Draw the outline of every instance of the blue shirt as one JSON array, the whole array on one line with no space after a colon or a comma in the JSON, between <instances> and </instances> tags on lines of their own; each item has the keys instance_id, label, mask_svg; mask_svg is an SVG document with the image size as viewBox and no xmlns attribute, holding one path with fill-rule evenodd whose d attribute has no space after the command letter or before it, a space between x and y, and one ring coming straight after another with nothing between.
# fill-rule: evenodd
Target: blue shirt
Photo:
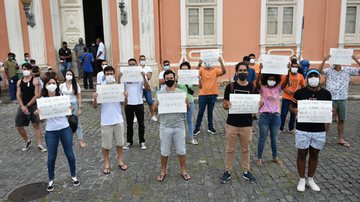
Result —
<instances>
[{"instance_id":1,"label":"blue shirt","mask_svg":"<svg viewBox=\"0 0 360 202\"><path fill-rule=\"evenodd\" d=\"M92 62L94 59L92 54L90 53L86 53L88 52L84 53L81 57L81 61L83 65L84 72L93 72L92 63Z\"/></svg>"},{"instance_id":2,"label":"blue shirt","mask_svg":"<svg viewBox=\"0 0 360 202\"><path fill-rule=\"evenodd\" d=\"M248 75L246 79L249 83L253 83L254 80L256 80L256 74L254 69L249 67L248 70ZM238 77L236 73L235 74L233 78L234 81L237 81L238 79Z\"/></svg>"}]
</instances>

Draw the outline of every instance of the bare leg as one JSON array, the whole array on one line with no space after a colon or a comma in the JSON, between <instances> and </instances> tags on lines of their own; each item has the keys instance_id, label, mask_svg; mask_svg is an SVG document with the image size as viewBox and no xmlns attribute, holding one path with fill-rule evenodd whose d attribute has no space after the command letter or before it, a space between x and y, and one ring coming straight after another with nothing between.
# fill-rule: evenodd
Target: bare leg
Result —
<instances>
[{"instance_id":1,"label":"bare leg","mask_svg":"<svg viewBox=\"0 0 360 202\"><path fill-rule=\"evenodd\" d=\"M338 141L339 143L343 143L346 142L344 138L344 128L345 124L344 120L338 120L337 128L338 134Z\"/></svg>"},{"instance_id":2,"label":"bare leg","mask_svg":"<svg viewBox=\"0 0 360 202\"><path fill-rule=\"evenodd\" d=\"M181 169L181 173L184 175L187 174L186 165L186 155L178 155L179 160Z\"/></svg>"},{"instance_id":3,"label":"bare leg","mask_svg":"<svg viewBox=\"0 0 360 202\"><path fill-rule=\"evenodd\" d=\"M298 149L297 159L297 163L298 171L300 178L305 178L306 159L308 152L309 149Z\"/></svg>"},{"instance_id":4,"label":"bare leg","mask_svg":"<svg viewBox=\"0 0 360 202\"><path fill-rule=\"evenodd\" d=\"M34 132L35 130L35 135L37 139L38 145L42 145L43 144L43 140L41 130L40 123L35 123L37 124L33 124Z\"/></svg>"},{"instance_id":5,"label":"bare leg","mask_svg":"<svg viewBox=\"0 0 360 202\"><path fill-rule=\"evenodd\" d=\"M121 169L126 170L128 168L126 164L124 163L123 158L123 148L124 147L120 146L115 147L117 148L118 161L118 165L121 166Z\"/></svg>"},{"instance_id":6,"label":"bare leg","mask_svg":"<svg viewBox=\"0 0 360 202\"><path fill-rule=\"evenodd\" d=\"M167 171L166 170L168 157L166 155L166 157L161 155L161 175L164 175L162 176L166 175Z\"/></svg>"},{"instance_id":7,"label":"bare leg","mask_svg":"<svg viewBox=\"0 0 360 202\"><path fill-rule=\"evenodd\" d=\"M18 132L24 140L25 141L29 140L28 139L27 133L26 132L24 128L25 127L17 127L17 130Z\"/></svg>"},{"instance_id":8,"label":"bare leg","mask_svg":"<svg viewBox=\"0 0 360 202\"><path fill-rule=\"evenodd\" d=\"M320 150L313 148L310 146L309 151L309 155L308 172L308 177L313 177L315 173L317 167L318 161L318 157Z\"/></svg>"},{"instance_id":9,"label":"bare leg","mask_svg":"<svg viewBox=\"0 0 360 202\"><path fill-rule=\"evenodd\" d=\"M326 134L328 134L330 126L330 124L329 123L325 123L325 126Z\"/></svg>"},{"instance_id":10,"label":"bare leg","mask_svg":"<svg viewBox=\"0 0 360 202\"><path fill-rule=\"evenodd\" d=\"M104 167L106 168L110 168L109 154L109 150L107 149L102 148L102 150L104 161Z\"/></svg>"}]
</instances>

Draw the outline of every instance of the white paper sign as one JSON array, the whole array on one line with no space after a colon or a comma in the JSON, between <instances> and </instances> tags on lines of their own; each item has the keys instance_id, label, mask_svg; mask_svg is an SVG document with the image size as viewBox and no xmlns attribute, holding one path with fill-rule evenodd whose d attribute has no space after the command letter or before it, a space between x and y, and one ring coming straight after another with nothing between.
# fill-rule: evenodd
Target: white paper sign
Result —
<instances>
[{"instance_id":1,"label":"white paper sign","mask_svg":"<svg viewBox=\"0 0 360 202\"><path fill-rule=\"evenodd\" d=\"M352 61L353 49L345 49L335 48L331 48L330 51L330 57L328 62L331 64L345 65L349 65L349 67L352 63Z\"/></svg>"},{"instance_id":2,"label":"white paper sign","mask_svg":"<svg viewBox=\"0 0 360 202\"><path fill-rule=\"evenodd\" d=\"M48 97L40 98L36 100L37 104L37 108L38 108L40 112L39 116L41 120L50 118L59 117L70 115L72 114L70 107L71 105L69 96L65 95L64 96L60 96Z\"/></svg>"},{"instance_id":3,"label":"white paper sign","mask_svg":"<svg viewBox=\"0 0 360 202\"><path fill-rule=\"evenodd\" d=\"M178 70L178 84L193 84L198 85L199 83L199 70Z\"/></svg>"},{"instance_id":4,"label":"white paper sign","mask_svg":"<svg viewBox=\"0 0 360 202\"><path fill-rule=\"evenodd\" d=\"M271 74L286 75L288 74L288 70L287 66L289 62L289 58L288 56L274 55L263 55L262 58L262 63L263 67L261 71L262 74Z\"/></svg>"},{"instance_id":5,"label":"white paper sign","mask_svg":"<svg viewBox=\"0 0 360 202\"><path fill-rule=\"evenodd\" d=\"M96 92L98 93L97 102L100 103L119 102L123 102L124 100L124 94L123 96L124 90L124 84L109 84L105 85L97 85L97 90Z\"/></svg>"},{"instance_id":6,"label":"white paper sign","mask_svg":"<svg viewBox=\"0 0 360 202\"><path fill-rule=\"evenodd\" d=\"M301 123L331 123L332 121L332 101L328 101L310 100L299 100L298 103L298 122Z\"/></svg>"},{"instance_id":7,"label":"white paper sign","mask_svg":"<svg viewBox=\"0 0 360 202\"><path fill-rule=\"evenodd\" d=\"M120 71L122 74L121 79L121 83L130 82L139 82L143 81L143 78L141 74L142 68L139 66L135 66L130 67L122 67L121 66Z\"/></svg>"},{"instance_id":8,"label":"white paper sign","mask_svg":"<svg viewBox=\"0 0 360 202\"><path fill-rule=\"evenodd\" d=\"M259 109L260 95L258 94L230 94L230 98L231 106L229 110L229 114L245 114L258 113Z\"/></svg>"},{"instance_id":9,"label":"white paper sign","mask_svg":"<svg viewBox=\"0 0 360 202\"><path fill-rule=\"evenodd\" d=\"M187 112L186 99L186 93L165 93L163 94L157 94L157 98L159 102L158 112L159 114L176 113L185 113Z\"/></svg>"},{"instance_id":10,"label":"white paper sign","mask_svg":"<svg viewBox=\"0 0 360 202\"><path fill-rule=\"evenodd\" d=\"M206 50L201 50L200 53L200 57L203 62L217 62L219 58L219 50L217 49L204 49Z\"/></svg>"}]
</instances>

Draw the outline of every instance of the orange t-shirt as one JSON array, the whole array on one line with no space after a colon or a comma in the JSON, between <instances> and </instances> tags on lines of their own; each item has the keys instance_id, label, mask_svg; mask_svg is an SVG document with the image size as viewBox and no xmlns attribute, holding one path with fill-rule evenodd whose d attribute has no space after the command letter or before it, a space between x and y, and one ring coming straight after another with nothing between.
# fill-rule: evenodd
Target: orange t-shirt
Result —
<instances>
[{"instance_id":1,"label":"orange t-shirt","mask_svg":"<svg viewBox=\"0 0 360 202\"><path fill-rule=\"evenodd\" d=\"M295 75L294 75L290 73L289 79L289 83L286 86L284 90L283 97L285 99L292 100L294 95L295 94L289 94L285 92L289 91L295 93L297 90L305 86L305 81L304 77L300 74L298 73ZM286 78L286 75L283 75L282 78L281 83L284 83Z\"/></svg>"},{"instance_id":2,"label":"orange t-shirt","mask_svg":"<svg viewBox=\"0 0 360 202\"><path fill-rule=\"evenodd\" d=\"M218 95L217 77L218 77L222 74L222 70L218 68L214 68L208 69L204 68L200 68L199 71L199 75L201 78L201 83L202 87L203 88L199 89L199 95Z\"/></svg>"},{"instance_id":3,"label":"orange t-shirt","mask_svg":"<svg viewBox=\"0 0 360 202\"><path fill-rule=\"evenodd\" d=\"M253 68L255 70L256 74L258 74L260 70L260 64L256 63L253 65L249 65L249 67Z\"/></svg>"}]
</instances>

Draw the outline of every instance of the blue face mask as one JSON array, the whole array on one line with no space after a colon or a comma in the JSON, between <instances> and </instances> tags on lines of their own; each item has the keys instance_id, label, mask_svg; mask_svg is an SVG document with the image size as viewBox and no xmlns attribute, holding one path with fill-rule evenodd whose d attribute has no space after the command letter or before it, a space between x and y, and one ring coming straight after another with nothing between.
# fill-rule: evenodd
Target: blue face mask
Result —
<instances>
[{"instance_id":1,"label":"blue face mask","mask_svg":"<svg viewBox=\"0 0 360 202\"><path fill-rule=\"evenodd\" d=\"M171 67L169 65L164 65L164 70L167 70Z\"/></svg>"}]
</instances>

